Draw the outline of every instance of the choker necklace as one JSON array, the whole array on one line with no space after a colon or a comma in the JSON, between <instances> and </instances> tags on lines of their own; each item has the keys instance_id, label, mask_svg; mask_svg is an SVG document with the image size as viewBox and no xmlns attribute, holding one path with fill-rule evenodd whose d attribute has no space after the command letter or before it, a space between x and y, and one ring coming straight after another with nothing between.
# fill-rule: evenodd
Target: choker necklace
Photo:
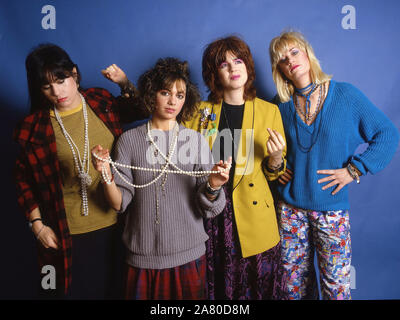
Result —
<instances>
[{"instance_id":1,"label":"choker necklace","mask_svg":"<svg viewBox=\"0 0 400 320\"><path fill-rule=\"evenodd\" d=\"M316 90L319 86L314 83L310 83L309 85L303 88L299 89L296 88L295 90L296 94L301 96L305 98L306 99L305 108L306 119L309 118L310 114L311 104L310 98L311 96ZM303 92L307 92L306 94Z\"/></svg>"},{"instance_id":2,"label":"choker necklace","mask_svg":"<svg viewBox=\"0 0 400 320\"><path fill-rule=\"evenodd\" d=\"M54 111L56 119L59 124L64 135L69 145L72 152L75 165L80 179L81 185L82 209L82 215L86 217L89 213L87 189L92 183L92 179L89 174L90 162L89 146L88 127L88 120L86 104L84 97L79 93L82 102L82 106L84 121L84 150L83 161L78 148L64 126L62 120L56 107L54 107Z\"/></svg>"},{"instance_id":3,"label":"choker necklace","mask_svg":"<svg viewBox=\"0 0 400 320\"><path fill-rule=\"evenodd\" d=\"M295 88L296 91L300 93L302 93L306 92L315 85L312 81L310 84L303 88Z\"/></svg>"}]
</instances>

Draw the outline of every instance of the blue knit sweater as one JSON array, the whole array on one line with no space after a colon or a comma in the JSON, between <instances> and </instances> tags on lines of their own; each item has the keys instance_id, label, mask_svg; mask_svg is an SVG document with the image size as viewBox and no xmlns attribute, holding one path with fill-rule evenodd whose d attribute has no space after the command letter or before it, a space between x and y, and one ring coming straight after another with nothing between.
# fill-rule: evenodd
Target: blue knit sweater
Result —
<instances>
[{"instance_id":1,"label":"blue knit sweater","mask_svg":"<svg viewBox=\"0 0 400 320\"><path fill-rule=\"evenodd\" d=\"M391 160L396 150L399 140L399 132L390 120L359 90L350 84L337 82L331 80L328 93L322 109L313 124L308 126L302 121L296 112L292 98L289 102L279 104L285 131L288 149L287 158L287 167L293 171L293 179L285 186L278 184L278 191L285 202L299 208L321 211L349 209L348 192L347 185L335 195L330 195L336 186L322 191L322 186L329 182L318 184L317 180L327 176L318 174L316 170L344 168L350 160L364 176L367 172L374 174L384 168ZM363 143L368 143L368 148L360 154L354 154L357 147ZM308 152L302 147L308 147L314 142L312 149Z\"/></svg>"}]
</instances>

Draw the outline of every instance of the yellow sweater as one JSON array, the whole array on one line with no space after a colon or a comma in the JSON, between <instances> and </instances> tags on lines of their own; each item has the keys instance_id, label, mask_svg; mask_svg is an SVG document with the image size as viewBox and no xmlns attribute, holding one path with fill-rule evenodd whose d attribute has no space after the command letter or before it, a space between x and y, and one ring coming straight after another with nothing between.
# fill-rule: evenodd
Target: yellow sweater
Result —
<instances>
[{"instance_id":1,"label":"yellow sweater","mask_svg":"<svg viewBox=\"0 0 400 320\"><path fill-rule=\"evenodd\" d=\"M241 138L239 144L233 184L234 190L232 195L235 219L237 227L241 249L243 257L247 257L261 253L277 245L280 240L274 204L271 192L267 180L275 180L283 173L286 167L286 160L282 171L270 173L262 169L262 162L268 155L266 144L269 136L267 128L275 129L285 138L280 112L277 106L256 97L253 101L245 101ZM202 133L208 140L211 150L215 141L221 113L222 101L218 104L213 104L209 102L201 102L196 113L191 121L184 123L186 127L196 130ZM216 113L216 121L201 121L201 111L207 108L210 113ZM286 155L286 147L283 154Z\"/></svg>"}]
</instances>

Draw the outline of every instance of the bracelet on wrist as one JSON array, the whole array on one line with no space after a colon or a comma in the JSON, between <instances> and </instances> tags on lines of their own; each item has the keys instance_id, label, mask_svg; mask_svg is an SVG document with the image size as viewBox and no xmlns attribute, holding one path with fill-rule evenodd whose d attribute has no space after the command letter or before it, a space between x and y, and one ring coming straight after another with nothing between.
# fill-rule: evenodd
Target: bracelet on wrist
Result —
<instances>
[{"instance_id":1,"label":"bracelet on wrist","mask_svg":"<svg viewBox=\"0 0 400 320\"><path fill-rule=\"evenodd\" d=\"M124 86L120 87L120 92L122 97L123 96L134 97L136 92L136 89L134 85L128 80L126 84Z\"/></svg>"},{"instance_id":2,"label":"bracelet on wrist","mask_svg":"<svg viewBox=\"0 0 400 320\"><path fill-rule=\"evenodd\" d=\"M354 166L350 163L346 167L350 175L353 179L354 181L355 179L358 185L360 182L359 174L358 173Z\"/></svg>"},{"instance_id":3,"label":"bracelet on wrist","mask_svg":"<svg viewBox=\"0 0 400 320\"><path fill-rule=\"evenodd\" d=\"M216 196L220 193L222 187L220 187L216 189L211 187L208 181L207 181L205 190L209 195Z\"/></svg>"},{"instance_id":4,"label":"bracelet on wrist","mask_svg":"<svg viewBox=\"0 0 400 320\"><path fill-rule=\"evenodd\" d=\"M275 172L283 170L284 166L284 162L283 157L281 163L275 166L270 166L268 163L268 161L265 162L265 166L266 170L270 173L275 173Z\"/></svg>"},{"instance_id":5,"label":"bracelet on wrist","mask_svg":"<svg viewBox=\"0 0 400 320\"><path fill-rule=\"evenodd\" d=\"M42 219L40 218L36 218L30 221L29 222L28 224L31 229L32 227L34 222L38 221L42 221Z\"/></svg>"}]
</instances>

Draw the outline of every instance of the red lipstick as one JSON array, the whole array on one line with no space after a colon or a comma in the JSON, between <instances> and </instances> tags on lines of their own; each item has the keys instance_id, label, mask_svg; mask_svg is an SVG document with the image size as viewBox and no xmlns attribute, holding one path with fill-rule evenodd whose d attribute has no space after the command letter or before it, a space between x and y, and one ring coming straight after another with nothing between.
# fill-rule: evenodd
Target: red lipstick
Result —
<instances>
[{"instance_id":1,"label":"red lipstick","mask_svg":"<svg viewBox=\"0 0 400 320\"><path fill-rule=\"evenodd\" d=\"M296 68L300 66L298 65L296 65L292 67L290 71L292 71L296 69Z\"/></svg>"}]
</instances>

